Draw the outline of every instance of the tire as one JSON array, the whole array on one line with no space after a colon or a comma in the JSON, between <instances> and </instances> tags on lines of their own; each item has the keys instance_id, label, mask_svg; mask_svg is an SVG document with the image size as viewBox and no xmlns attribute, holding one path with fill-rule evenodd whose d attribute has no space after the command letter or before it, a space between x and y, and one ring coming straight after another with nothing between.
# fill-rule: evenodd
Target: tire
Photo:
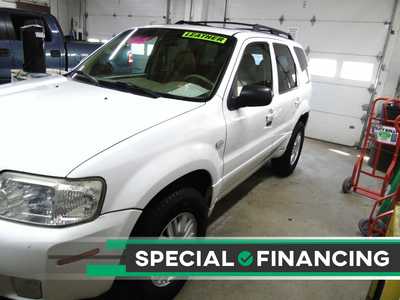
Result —
<instances>
[{"instance_id":1,"label":"tire","mask_svg":"<svg viewBox=\"0 0 400 300\"><path fill-rule=\"evenodd\" d=\"M273 170L275 174L281 177L286 177L292 174L296 167L298 163L301 153L303 147L305 126L302 122L298 122L295 127L292 134L285 152L282 156L278 158L272 159L271 165ZM296 148L297 153L295 159L292 159L292 154Z\"/></svg>"},{"instance_id":2,"label":"tire","mask_svg":"<svg viewBox=\"0 0 400 300\"><path fill-rule=\"evenodd\" d=\"M368 235L369 231L369 219L365 218L366 219L361 219L358 223L358 227L360 232L362 236L366 237L370 236ZM380 218L375 224L376 227L375 228L382 231L386 231L387 227L387 226ZM372 237L379 237L383 235L375 231L372 232Z\"/></svg>"},{"instance_id":3,"label":"tire","mask_svg":"<svg viewBox=\"0 0 400 300\"><path fill-rule=\"evenodd\" d=\"M192 188L180 188L175 191L168 194L146 208L132 232L130 237L159 237L169 223L181 214L190 214L195 217L197 224L197 237L206 236L207 221L208 217L208 207L204 198L198 191ZM129 299L155 299L166 300L174 298L185 284L186 280L177 280L171 281L167 286L157 286L153 280L116 280L111 293L114 299L128 300Z\"/></svg>"},{"instance_id":4,"label":"tire","mask_svg":"<svg viewBox=\"0 0 400 300\"><path fill-rule=\"evenodd\" d=\"M351 192L352 188L352 177L349 177L345 179L342 184L342 192L346 194Z\"/></svg>"}]
</instances>

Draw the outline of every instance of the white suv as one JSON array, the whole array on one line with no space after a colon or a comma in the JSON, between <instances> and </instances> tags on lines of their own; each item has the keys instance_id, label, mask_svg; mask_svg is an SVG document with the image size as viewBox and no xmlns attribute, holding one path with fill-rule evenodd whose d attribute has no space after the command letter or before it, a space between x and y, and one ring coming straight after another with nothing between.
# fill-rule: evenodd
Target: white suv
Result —
<instances>
[{"instance_id":1,"label":"white suv","mask_svg":"<svg viewBox=\"0 0 400 300\"><path fill-rule=\"evenodd\" d=\"M68 75L35 80L2 86L0 90L0 172L0 296L15 299L80 299L96 296L110 289L114 280L90 281L58 281L51 277L52 270L68 273L73 268L84 272L89 256L97 254L81 244L82 249L62 261L47 256L55 249L69 249L70 244L90 238L126 238L138 236L193 237L206 235L207 219L216 202L268 161L279 176L286 176L292 173L299 159L304 139L304 131L309 115L309 102L311 87L306 58L301 46L292 40L289 34L265 26L244 24L224 24L225 29L209 22L181 22L174 25L140 27L123 32L92 54ZM173 297L183 285L183 281L157 278L132 285L117 282L132 289L128 294L156 299Z\"/></svg>"}]
</instances>

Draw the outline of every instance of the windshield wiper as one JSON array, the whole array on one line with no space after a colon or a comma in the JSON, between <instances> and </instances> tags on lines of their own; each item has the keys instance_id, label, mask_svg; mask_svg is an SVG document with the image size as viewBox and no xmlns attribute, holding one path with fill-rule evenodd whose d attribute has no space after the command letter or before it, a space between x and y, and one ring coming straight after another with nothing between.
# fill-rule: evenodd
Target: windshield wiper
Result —
<instances>
[{"instance_id":1,"label":"windshield wiper","mask_svg":"<svg viewBox=\"0 0 400 300\"><path fill-rule=\"evenodd\" d=\"M159 98L160 94L157 93L145 88L135 85L131 83L127 83L122 81L117 81L99 80L98 83L103 86L108 87L115 88L122 91L132 92L135 93L135 92L140 93L146 96L148 96L152 98Z\"/></svg>"},{"instance_id":2,"label":"windshield wiper","mask_svg":"<svg viewBox=\"0 0 400 300\"><path fill-rule=\"evenodd\" d=\"M99 81L94 77L80 70L75 70L73 71L72 71L71 75L74 75L75 74L80 76L83 77L89 81L93 84L97 85L97 86L99 85Z\"/></svg>"}]
</instances>

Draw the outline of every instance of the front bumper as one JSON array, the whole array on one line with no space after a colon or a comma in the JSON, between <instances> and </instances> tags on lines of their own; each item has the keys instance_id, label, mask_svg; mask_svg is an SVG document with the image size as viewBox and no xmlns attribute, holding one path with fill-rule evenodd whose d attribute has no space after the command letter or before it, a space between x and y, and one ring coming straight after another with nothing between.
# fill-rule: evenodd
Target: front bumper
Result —
<instances>
[{"instance_id":1,"label":"front bumper","mask_svg":"<svg viewBox=\"0 0 400 300\"><path fill-rule=\"evenodd\" d=\"M0 296L12 299L37 299L37 283L39 283L41 292L39 299L46 299L67 300L88 298L97 296L105 292L111 287L113 280L83 280L87 263L95 261L91 259L85 259L61 265L57 264L57 259L50 258L56 254L75 256L93 249L93 245L101 245L99 255L107 254L104 250L105 240L112 238L128 238L132 229L139 217L141 212L137 210L127 210L105 214L89 223L63 228L54 228L40 227L0 220ZM21 293L21 279L30 279L22 283L26 285L24 293ZM27 296L21 297L26 292L31 293L32 297ZM80 274L80 278L74 277L74 274ZM94 240L98 243L88 242Z\"/></svg>"}]
</instances>

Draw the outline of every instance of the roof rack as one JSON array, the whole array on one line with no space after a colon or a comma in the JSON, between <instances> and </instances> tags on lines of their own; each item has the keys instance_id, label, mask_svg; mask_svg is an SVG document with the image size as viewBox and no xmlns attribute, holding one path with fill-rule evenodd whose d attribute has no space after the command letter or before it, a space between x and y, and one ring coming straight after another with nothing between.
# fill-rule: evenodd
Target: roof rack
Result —
<instances>
[{"instance_id":1,"label":"roof rack","mask_svg":"<svg viewBox=\"0 0 400 300\"><path fill-rule=\"evenodd\" d=\"M232 28L230 29L250 30L254 31L267 33L278 36L293 40L293 38L291 34L274 28L263 25L257 24L253 24L237 22L217 21L189 21L181 20L175 23L176 24L181 24L194 25L207 26L216 24L227 25L236 25L249 27L251 28Z\"/></svg>"}]
</instances>

